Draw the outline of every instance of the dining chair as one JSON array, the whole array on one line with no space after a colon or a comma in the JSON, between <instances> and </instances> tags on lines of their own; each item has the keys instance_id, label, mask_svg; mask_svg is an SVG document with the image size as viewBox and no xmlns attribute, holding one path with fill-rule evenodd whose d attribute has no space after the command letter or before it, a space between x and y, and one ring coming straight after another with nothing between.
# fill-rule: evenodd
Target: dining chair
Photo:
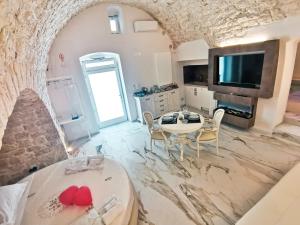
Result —
<instances>
[{"instance_id":1,"label":"dining chair","mask_svg":"<svg viewBox=\"0 0 300 225\"><path fill-rule=\"evenodd\" d=\"M214 114L212 121L213 123L213 127L211 128L202 128L199 133L199 134L196 139L197 145L197 155L199 159L200 144L204 143L215 142L216 142L217 155L218 153L219 155L219 135L220 125L225 112L225 110L223 109L217 109Z\"/></svg>"},{"instance_id":2,"label":"dining chair","mask_svg":"<svg viewBox=\"0 0 300 225\"><path fill-rule=\"evenodd\" d=\"M164 141L165 146L165 150L168 151L169 149L169 142L168 138L172 135L171 134L163 131L159 128L158 127L154 127L154 121L153 116L151 112L144 112L143 115L145 121L147 126L148 126L148 130L150 134L150 138L151 152L153 148L153 141L157 140L162 141Z\"/></svg>"}]
</instances>

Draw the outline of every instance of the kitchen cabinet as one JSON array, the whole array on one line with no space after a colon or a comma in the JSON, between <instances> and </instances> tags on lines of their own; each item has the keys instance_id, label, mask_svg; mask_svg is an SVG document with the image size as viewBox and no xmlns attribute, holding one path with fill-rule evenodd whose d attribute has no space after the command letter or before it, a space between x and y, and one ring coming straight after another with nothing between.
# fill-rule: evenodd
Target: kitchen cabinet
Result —
<instances>
[{"instance_id":1,"label":"kitchen cabinet","mask_svg":"<svg viewBox=\"0 0 300 225\"><path fill-rule=\"evenodd\" d=\"M169 103L168 108L171 111L175 111L179 109L180 109L180 95L179 90L173 90L168 93L168 100L169 98L168 105Z\"/></svg>"},{"instance_id":2,"label":"kitchen cabinet","mask_svg":"<svg viewBox=\"0 0 300 225\"><path fill-rule=\"evenodd\" d=\"M143 112L147 112L145 111L151 112L154 118L158 118L164 114L173 111L178 111L180 108L180 98L179 89L173 89L173 90L157 93L145 96L146 97L135 97L136 104L138 115L138 119L140 122L144 122L143 116Z\"/></svg>"},{"instance_id":3,"label":"kitchen cabinet","mask_svg":"<svg viewBox=\"0 0 300 225\"><path fill-rule=\"evenodd\" d=\"M185 85L184 88L185 97L186 105L189 106L193 107L200 110L204 110L208 111L210 116L214 115L213 114L214 109L216 108L217 102L213 97L214 92L208 90L208 87L204 86Z\"/></svg>"},{"instance_id":4,"label":"kitchen cabinet","mask_svg":"<svg viewBox=\"0 0 300 225\"><path fill-rule=\"evenodd\" d=\"M160 52L154 54L155 63L155 67L157 83L159 86L166 85L172 83L172 62L171 53L169 52Z\"/></svg>"}]
</instances>

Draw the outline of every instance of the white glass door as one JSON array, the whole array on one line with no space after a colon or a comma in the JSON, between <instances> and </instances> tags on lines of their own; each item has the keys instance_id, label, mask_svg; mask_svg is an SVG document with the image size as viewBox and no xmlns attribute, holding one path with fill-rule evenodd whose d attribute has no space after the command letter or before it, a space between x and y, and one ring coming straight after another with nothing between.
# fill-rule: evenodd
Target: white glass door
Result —
<instances>
[{"instance_id":1,"label":"white glass door","mask_svg":"<svg viewBox=\"0 0 300 225\"><path fill-rule=\"evenodd\" d=\"M120 80L118 68L116 67L104 66L106 67L94 69L86 71L86 76L90 97L92 101L93 107L96 112L96 116L100 127L101 128L113 125L127 120L126 108L125 107L123 95L122 88ZM87 64L85 68L88 68Z\"/></svg>"}]
</instances>

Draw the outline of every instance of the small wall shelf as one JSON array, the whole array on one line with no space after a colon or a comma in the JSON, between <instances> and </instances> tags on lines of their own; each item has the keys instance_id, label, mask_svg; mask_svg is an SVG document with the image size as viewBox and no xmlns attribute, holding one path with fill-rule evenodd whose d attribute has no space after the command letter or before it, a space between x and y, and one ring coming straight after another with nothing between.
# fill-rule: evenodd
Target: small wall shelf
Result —
<instances>
[{"instance_id":1,"label":"small wall shelf","mask_svg":"<svg viewBox=\"0 0 300 225\"><path fill-rule=\"evenodd\" d=\"M78 118L74 119L58 119L60 125L66 125L71 123L78 122L84 119L84 116L79 116Z\"/></svg>"},{"instance_id":2,"label":"small wall shelf","mask_svg":"<svg viewBox=\"0 0 300 225\"><path fill-rule=\"evenodd\" d=\"M85 118L81 100L79 93L78 88L75 82L71 76L59 76L53 78L47 79L48 92L51 100L52 106L56 114L58 122L64 130L64 126L72 124L77 124L81 127L83 131L85 131L90 140L91 136L88 126L82 124L86 122L86 118Z\"/></svg>"}]
</instances>

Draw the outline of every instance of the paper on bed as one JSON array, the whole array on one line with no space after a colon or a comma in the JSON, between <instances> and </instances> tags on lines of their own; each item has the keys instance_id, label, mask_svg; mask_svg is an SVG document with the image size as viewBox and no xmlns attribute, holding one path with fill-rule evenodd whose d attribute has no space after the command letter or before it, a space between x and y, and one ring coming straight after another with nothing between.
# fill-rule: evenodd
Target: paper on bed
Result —
<instances>
[{"instance_id":1,"label":"paper on bed","mask_svg":"<svg viewBox=\"0 0 300 225\"><path fill-rule=\"evenodd\" d=\"M89 170L96 170L101 168L101 165L104 159L104 156L102 155L99 155L95 156L89 156L80 158L76 158L70 161L66 167L65 168L65 174L68 175Z\"/></svg>"}]
</instances>

